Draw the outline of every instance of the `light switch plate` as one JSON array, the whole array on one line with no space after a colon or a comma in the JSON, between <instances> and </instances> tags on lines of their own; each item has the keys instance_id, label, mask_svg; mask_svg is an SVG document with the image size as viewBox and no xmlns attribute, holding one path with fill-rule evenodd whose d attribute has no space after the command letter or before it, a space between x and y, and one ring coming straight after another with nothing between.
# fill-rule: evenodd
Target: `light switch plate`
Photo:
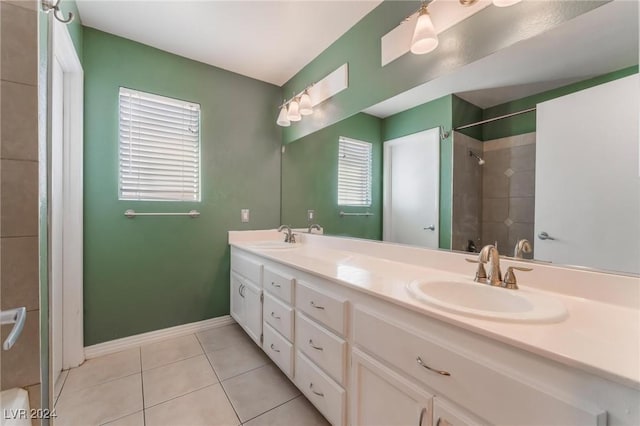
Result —
<instances>
[{"instance_id":1,"label":"light switch plate","mask_svg":"<svg viewBox=\"0 0 640 426\"><path fill-rule=\"evenodd\" d=\"M307 213L307 220L310 222L314 220L315 220L315 210L308 210Z\"/></svg>"},{"instance_id":2,"label":"light switch plate","mask_svg":"<svg viewBox=\"0 0 640 426\"><path fill-rule=\"evenodd\" d=\"M248 209L241 209L241 222L244 223L248 223L250 220L250 210Z\"/></svg>"}]
</instances>

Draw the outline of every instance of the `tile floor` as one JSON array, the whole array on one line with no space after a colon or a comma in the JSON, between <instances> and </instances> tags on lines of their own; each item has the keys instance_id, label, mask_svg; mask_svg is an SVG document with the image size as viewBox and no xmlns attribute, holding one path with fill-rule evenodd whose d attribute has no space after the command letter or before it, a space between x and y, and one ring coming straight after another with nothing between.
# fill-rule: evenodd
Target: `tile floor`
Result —
<instances>
[{"instance_id":1,"label":"tile floor","mask_svg":"<svg viewBox=\"0 0 640 426\"><path fill-rule=\"evenodd\" d=\"M56 385L56 426L77 426L98 425L121 426L158 426L239 425L302 426L329 425L326 421L298 390L237 325L229 325L186 336L171 339L89 360L80 367L63 372Z\"/></svg>"}]
</instances>

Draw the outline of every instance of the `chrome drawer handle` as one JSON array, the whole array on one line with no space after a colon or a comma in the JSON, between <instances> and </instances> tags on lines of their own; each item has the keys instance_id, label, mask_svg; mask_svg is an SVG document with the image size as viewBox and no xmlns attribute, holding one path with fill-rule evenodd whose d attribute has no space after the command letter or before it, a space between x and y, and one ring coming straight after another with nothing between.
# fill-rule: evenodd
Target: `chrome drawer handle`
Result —
<instances>
[{"instance_id":1,"label":"chrome drawer handle","mask_svg":"<svg viewBox=\"0 0 640 426\"><path fill-rule=\"evenodd\" d=\"M271 344L270 347L272 350L279 353L281 351L277 349L274 347L274 344Z\"/></svg>"},{"instance_id":2,"label":"chrome drawer handle","mask_svg":"<svg viewBox=\"0 0 640 426\"><path fill-rule=\"evenodd\" d=\"M451 423L446 420L442 418L438 418L437 423L436 421L436 426L453 426L452 423Z\"/></svg>"},{"instance_id":3,"label":"chrome drawer handle","mask_svg":"<svg viewBox=\"0 0 640 426\"><path fill-rule=\"evenodd\" d=\"M280 316L276 316L274 312L270 312L272 313L270 315L274 318L279 320L280 319L282 318Z\"/></svg>"},{"instance_id":4,"label":"chrome drawer handle","mask_svg":"<svg viewBox=\"0 0 640 426\"><path fill-rule=\"evenodd\" d=\"M420 413L419 419L418 426L422 426L424 417L427 411L427 408L425 407L423 407Z\"/></svg>"},{"instance_id":5,"label":"chrome drawer handle","mask_svg":"<svg viewBox=\"0 0 640 426\"><path fill-rule=\"evenodd\" d=\"M450 376L452 375L448 372L443 370L439 370L432 368L427 365L422 361L421 357L418 356L416 359L417 364L426 369L444 376Z\"/></svg>"},{"instance_id":6,"label":"chrome drawer handle","mask_svg":"<svg viewBox=\"0 0 640 426\"><path fill-rule=\"evenodd\" d=\"M309 387L312 392L316 395L321 396L319 397L324 397L324 393L318 392L313 389L313 382L312 384L311 382Z\"/></svg>"},{"instance_id":7,"label":"chrome drawer handle","mask_svg":"<svg viewBox=\"0 0 640 426\"><path fill-rule=\"evenodd\" d=\"M275 287L280 288L281 286L280 284L276 284L276 283L272 281L271 284L271 285Z\"/></svg>"},{"instance_id":8,"label":"chrome drawer handle","mask_svg":"<svg viewBox=\"0 0 640 426\"><path fill-rule=\"evenodd\" d=\"M317 346L315 346L312 340L313 339L309 339L309 342L308 342L311 347L317 350L322 351L323 351L323 347Z\"/></svg>"},{"instance_id":9,"label":"chrome drawer handle","mask_svg":"<svg viewBox=\"0 0 640 426\"><path fill-rule=\"evenodd\" d=\"M6 339L2 345L2 350L7 350L11 349L22 332L26 320L27 312L25 307L21 307L19 308L13 309L0 312L0 324L5 325L14 324Z\"/></svg>"},{"instance_id":10,"label":"chrome drawer handle","mask_svg":"<svg viewBox=\"0 0 640 426\"><path fill-rule=\"evenodd\" d=\"M317 309L324 310L325 308L325 307L317 305L316 305L314 301L310 301L310 305L315 308Z\"/></svg>"}]
</instances>

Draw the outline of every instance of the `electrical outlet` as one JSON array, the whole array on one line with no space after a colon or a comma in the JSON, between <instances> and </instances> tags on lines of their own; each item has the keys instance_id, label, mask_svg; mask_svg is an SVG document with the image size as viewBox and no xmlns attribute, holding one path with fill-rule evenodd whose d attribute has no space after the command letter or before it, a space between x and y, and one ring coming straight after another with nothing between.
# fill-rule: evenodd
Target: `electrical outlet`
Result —
<instances>
[{"instance_id":1,"label":"electrical outlet","mask_svg":"<svg viewBox=\"0 0 640 426\"><path fill-rule=\"evenodd\" d=\"M250 210L248 209L241 209L241 222L244 223L248 223L250 220Z\"/></svg>"},{"instance_id":2,"label":"electrical outlet","mask_svg":"<svg viewBox=\"0 0 640 426\"><path fill-rule=\"evenodd\" d=\"M315 220L315 210L308 210L307 213L307 219L310 223L311 222Z\"/></svg>"}]
</instances>

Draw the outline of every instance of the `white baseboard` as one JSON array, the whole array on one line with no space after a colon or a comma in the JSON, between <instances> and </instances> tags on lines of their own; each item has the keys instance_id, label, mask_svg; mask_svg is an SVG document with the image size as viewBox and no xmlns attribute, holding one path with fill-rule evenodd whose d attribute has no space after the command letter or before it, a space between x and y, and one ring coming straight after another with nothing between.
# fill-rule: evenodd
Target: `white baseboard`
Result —
<instances>
[{"instance_id":1,"label":"white baseboard","mask_svg":"<svg viewBox=\"0 0 640 426\"><path fill-rule=\"evenodd\" d=\"M178 337L213 328L234 324L236 322L228 315L223 316L201 321L186 324L126 337L85 347L84 351L86 359L94 358L133 348L152 343L169 338Z\"/></svg>"}]
</instances>

